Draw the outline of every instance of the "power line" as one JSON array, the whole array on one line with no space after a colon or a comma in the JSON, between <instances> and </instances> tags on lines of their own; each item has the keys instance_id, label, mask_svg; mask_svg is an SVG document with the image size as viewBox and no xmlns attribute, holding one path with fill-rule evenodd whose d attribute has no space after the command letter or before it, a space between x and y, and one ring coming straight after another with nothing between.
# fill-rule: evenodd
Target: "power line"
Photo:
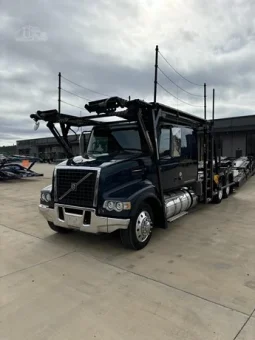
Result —
<instances>
[{"instance_id":1,"label":"power line","mask_svg":"<svg viewBox=\"0 0 255 340\"><path fill-rule=\"evenodd\" d=\"M166 92L173 97L178 100L187 105L194 107L201 108L205 106L200 106L191 104L184 101L174 95L170 92L164 87L159 83L157 83L158 85L159 86Z\"/></svg>"},{"instance_id":2,"label":"power line","mask_svg":"<svg viewBox=\"0 0 255 340\"><path fill-rule=\"evenodd\" d=\"M74 105L70 103L66 102L62 100L61 101L61 102L74 107L84 110L84 108Z\"/></svg>"},{"instance_id":3,"label":"power line","mask_svg":"<svg viewBox=\"0 0 255 340\"><path fill-rule=\"evenodd\" d=\"M198 84L191 81L186 78L179 73L168 61L162 54L159 50L158 52L160 55L171 68L182 78L191 84L195 85L196 86L201 86L201 87L205 85L201 84Z\"/></svg>"},{"instance_id":4,"label":"power line","mask_svg":"<svg viewBox=\"0 0 255 340\"><path fill-rule=\"evenodd\" d=\"M173 81L171 79L160 67L158 67L159 71L172 83L178 88L190 95L198 97L203 97L203 95L194 94L187 91L178 85Z\"/></svg>"},{"instance_id":5,"label":"power line","mask_svg":"<svg viewBox=\"0 0 255 340\"><path fill-rule=\"evenodd\" d=\"M62 78L77 86L78 86L88 91L92 92L96 94L102 95L106 97L110 97L111 96L95 91L90 89L76 83L68 79L61 75Z\"/></svg>"},{"instance_id":6,"label":"power line","mask_svg":"<svg viewBox=\"0 0 255 340\"><path fill-rule=\"evenodd\" d=\"M91 100L85 97L83 97L74 93L63 88L60 89L63 90L63 91L73 95L82 99L87 100L85 101L89 101Z\"/></svg>"}]
</instances>

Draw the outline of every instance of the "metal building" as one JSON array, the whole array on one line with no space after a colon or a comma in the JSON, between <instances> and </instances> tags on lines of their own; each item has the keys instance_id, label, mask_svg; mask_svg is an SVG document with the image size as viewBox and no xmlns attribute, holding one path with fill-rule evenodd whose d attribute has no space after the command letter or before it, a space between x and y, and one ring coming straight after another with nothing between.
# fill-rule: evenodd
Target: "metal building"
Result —
<instances>
[{"instance_id":1,"label":"metal building","mask_svg":"<svg viewBox=\"0 0 255 340\"><path fill-rule=\"evenodd\" d=\"M249 116L243 116L227 118L217 119L215 121L215 136L217 148L217 154L222 156L233 157L238 157L246 155L251 155L255 156L255 115L251 115Z\"/></svg>"},{"instance_id":2,"label":"metal building","mask_svg":"<svg viewBox=\"0 0 255 340\"><path fill-rule=\"evenodd\" d=\"M48 137L46 138L41 138L24 140L20 140L16 142L17 146L17 153L20 155L26 155L43 158L44 159L57 160L67 158L61 146L59 145L54 137ZM79 155L79 140L80 134L72 135L68 138L73 150L76 155ZM89 133L85 135L87 136L87 140L88 142Z\"/></svg>"}]
</instances>

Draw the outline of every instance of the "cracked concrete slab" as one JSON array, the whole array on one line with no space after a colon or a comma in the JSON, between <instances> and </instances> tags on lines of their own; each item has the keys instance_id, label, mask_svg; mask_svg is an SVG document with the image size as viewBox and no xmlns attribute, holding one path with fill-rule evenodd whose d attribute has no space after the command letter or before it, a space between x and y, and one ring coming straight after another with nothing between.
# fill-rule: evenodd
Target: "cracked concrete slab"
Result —
<instances>
[{"instance_id":1,"label":"cracked concrete slab","mask_svg":"<svg viewBox=\"0 0 255 340\"><path fill-rule=\"evenodd\" d=\"M9 276L4 278L0 282L1 297L0 306L0 339L9 339L13 340L26 339L30 340L49 339L112 339L169 339L206 340L217 339L232 340L235 335L247 318L245 315L236 312L216 305L154 282L100 262L81 253L73 253L63 257Z\"/></svg>"},{"instance_id":2,"label":"cracked concrete slab","mask_svg":"<svg viewBox=\"0 0 255 340\"><path fill-rule=\"evenodd\" d=\"M19 270L23 270L27 268L52 259L63 255L67 253L66 249L62 247L57 246L38 239L10 229L0 225L0 277L10 274Z\"/></svg>"},{"instance_id":3,"label":"cracked concrete slab","mask_svg":"<svg viewBox=\"0 0 255 340\"><path fill-rule=\"evenodd\" d=\"M253 317L249 319L249 320L235 340L254 340L255 338L255 318Z\"/></svg>"},{"instance_id":4,"label":"cracked concrete slab","mask_svg":"<svg viewBox=\"0 0 255 340\"><path fill-rule=\"evenodd\" d=\"M168 230L155 230L149 246L142 252L136 253L132 252L121 254L117 257L109 258L109 262L120 267L163 282L176 287L245 313L250 314L255 307L255 263L254 250L255 232L254 225L255 213L254 206L255 194L254 190L255 178L251 177L250 182L234 195L225 200L219 205L209 205L174 222Z\"/></svg>"}]
</instances>

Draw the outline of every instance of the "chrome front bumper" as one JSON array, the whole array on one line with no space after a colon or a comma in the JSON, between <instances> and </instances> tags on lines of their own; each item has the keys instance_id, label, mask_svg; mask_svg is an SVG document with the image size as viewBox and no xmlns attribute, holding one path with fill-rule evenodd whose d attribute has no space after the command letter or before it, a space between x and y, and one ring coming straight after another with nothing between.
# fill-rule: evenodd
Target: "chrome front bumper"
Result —
<instances>
[{"instance_id":1,"label":"chrome front bumper","mask_svg":"<svg viewBox=\"0 0 255 340\"><path fill-rule=\"evenodd\" d=\"M110 233L116 230L121 229L127 229L130 221L129 219L118 219L106 217L97 216L94 209L85 208L68 206L60 205L55 204L54 209L52 209L40 203L39 208L40 212L48 222L54 223L54 225L69 229L73 229L78 230L85 232L92 233ZM89 217L88 219L85 215L86 211ZM61 214L59 209L59 208L61 209Z\"/></svg>"}]
</instances>

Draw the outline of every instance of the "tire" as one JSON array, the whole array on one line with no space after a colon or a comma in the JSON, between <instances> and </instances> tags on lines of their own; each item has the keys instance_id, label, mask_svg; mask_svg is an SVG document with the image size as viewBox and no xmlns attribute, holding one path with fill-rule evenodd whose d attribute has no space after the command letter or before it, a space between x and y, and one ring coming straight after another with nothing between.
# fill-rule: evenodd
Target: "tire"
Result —
<instances>
[{"instance_id":1,"label":"tire","mask_svg":"<svg viewBox=\"0 0 255 340\"><path fill-rule=\"evenodd\" d=\"M234 191L234 185L230 186L230 193L231 195Z\"/></svg>"},{"instance_id":2,"label":"tire","mask_svg":"<svg viewBox=\"0 0 255 340\"><path fill-rule=\"evenodd\" d=\"M230 187L229 186L227 187L223 190L223 199L229 198L228 197L230 194ZM227 181L226 185L227 185L230 183Z\"/></svg>"},{"instance_id":3,"label":"tire","mask_svg":"<svg viewBox=\"0 0 255 340\"><path fill-rule=\"evenodd\" d=\"M230 188L229 195L233 194L235 187L235 185L231 185ZM234 180L232 176L229 176L229 183L235 182L234 181Z\"/></svg>"},{"instance_id":4,"label":"tire","mask_svg":"<svg viewBox=\"0 0 255 340\"><path fill-rule=\"evenodd\" d=\"M223 196L223 190L220 188L219 187L217 194L214 196L212 202L213 200L213 203L217 204L221 203Z\"/></svg>"},{"instance_id":5,"label":"tire","mask_svg":"<svg viewBox=\"0 0 255 340\"><path fill-rule=\"evenodd\" d=\"M120 230L120 235L121 241L125 248L136 250L140 250L144 248L149 242L151 238L152 234L151 230L153 227L154 217L151 206L143 202L138 208L134 216L132 217L127 230Z\"/></svg>"},{"instance_id":6,"label":"tire","mask_svg":"<svg viewBox=\"0 0 255 340\"><path fill-rule=\"evenodd\" d=\"M61 227L55 225L51 222L48 222L49 227L54 231L61 234L65 234L69 233L73 231L72 229L69 229Z\"/></svg>"}]
</instances>

